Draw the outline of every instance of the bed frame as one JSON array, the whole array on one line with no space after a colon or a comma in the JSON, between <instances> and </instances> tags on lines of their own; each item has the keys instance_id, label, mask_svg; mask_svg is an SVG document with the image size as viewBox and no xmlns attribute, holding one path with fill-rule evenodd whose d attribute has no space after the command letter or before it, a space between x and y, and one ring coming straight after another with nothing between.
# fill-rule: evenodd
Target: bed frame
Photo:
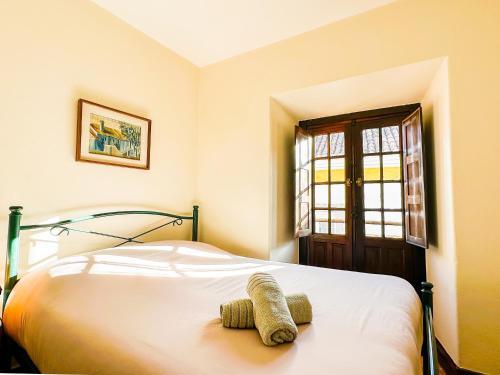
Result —
<instances>
[{"instance_id":1,"label":"bed frame","mask_svg":"<svg viewBox=\"0 0 500 375\"><path fill-rule=\"evenodd\" d=\"M29 225L21 225L22 212L23 206L11 206L9 215L7 239L7 247L4 284L3 296L2 313L10 293L19 279L18 266L20 250L20 231L48 228L51 235L58 236L64 234L68 235L72 232L83 233L120 240L116 247L129 243L144 243L139 238L154 231L167 226L181 226L185 220L192 220L192 241L198 241L199 206L193 206L192 216L172 214L164 212L136 210L128 211L116 211L93 214L52 223ZM71 225L90 220L113 216L121 216L123 215L149 215L165 217L168 221L153 228L130 237L124 237L119 235L89 230L78 229ZM9 371L13 357L21 367L23 372L34 373L40 373L24 349L21 347L4 332L2 324L0 356L0 372Z\"/></svg>"},{"instance_id":2,"label":"bed frame","mask_svg":"<svg viewBox=\"0 0 500 375\"><path fill-rule=\"evenodd\" d=\"M11 291L19 279L18 268L20 245L20 231L46 228L50 228L50 233L56 236L73 232L84 233L117 239L121 241L115 247L128 243L143 243L138 238L166 226L182 225L184 220L192 220L192 241L198 241L198 224L199 206L193 206L192 216L184 216L155 211L117 211L94 214L72 219L64 220L54 223L30 225L21 225L22 206L11 206L10 210L8 232L3 304L4 308ZM99 218L120 215L153 215L167 217L169 221L154 228L131 237L126 237L100 232L79 229L71 227L72 224ZM423 307L423 321L424 343L422 350L424 375L438 375L439 370L438 363L436 341L434 334L432 318L433 300L432 284L428 282L422 282L421 296ZM15 343L6 333L2 332L0 354L0 371L7 371L10 367L12 356L21 366L24 373L40 373L24 349Z\"/></svg>"}]
</instances>

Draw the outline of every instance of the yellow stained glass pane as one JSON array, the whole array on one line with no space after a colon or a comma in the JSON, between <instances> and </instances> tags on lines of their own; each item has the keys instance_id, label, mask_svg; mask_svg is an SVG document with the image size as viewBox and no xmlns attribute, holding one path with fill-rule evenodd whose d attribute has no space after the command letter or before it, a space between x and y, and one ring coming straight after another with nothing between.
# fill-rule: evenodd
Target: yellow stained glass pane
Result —
<instances>
[{"instance_id":1,"label":"yellow stained glass pane","mask_svg":"<svg viewBox=\"0 0 500 375\"><path fill-rule=\"evenodd\" d=\"M365 181L381 180L380 179L380 159L378 155L376 156L364 156L363 159L363 176Z\"/></svg>"},{"instance_id":2,"label":"yellow stained glass pane","mask_svg":"<svg viewBox=\"0 0 500 375\"><path fill-rule=\"evenodd\" d=\"M383 180L401 180L400 163L400 154L393 154L391 155L383 155Z\"/></svg>"},{"instance_id":3,"label":"yellow stained glass pane","mask_svg":"<svg viewBox=\"0 0 500 375\"><path fill-rule=\"evenodd\" d=\"M315 170L314 173L314 179L315 183L328 182L328 162L329 161L321 159L323 160L316 160L314 163Z\"/></svg>"},{"instance_id":4,"label":"yellow stained glass pane","mask_svg":"<svg viewBox=\"0 0 500 375\"><path fill-rule=\"evenodd\" d=\"M331 181L334 182L341 182L345 181L345 159L343 158L338 158L336 159L331 159L330 164Z\"/></svg>"}]
</instances>

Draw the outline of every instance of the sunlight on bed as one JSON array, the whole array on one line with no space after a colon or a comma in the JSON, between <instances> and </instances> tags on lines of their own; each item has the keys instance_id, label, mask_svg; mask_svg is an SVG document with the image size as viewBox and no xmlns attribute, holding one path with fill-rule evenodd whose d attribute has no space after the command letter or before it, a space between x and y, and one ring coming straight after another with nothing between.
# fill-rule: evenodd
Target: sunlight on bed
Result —
<instances>
[{"instance_id":1,"label":"sunlight on bed","mask_svg":"<svg viewBox=\"0 0 500 375\"><path fill-rule=\"evenodd\" d=\"M218 270L227 270L255 267L262 266L257 263L247 263L225 264L186 264L176 263L175 266L176 269L184 271L191 271L195 270L199 271Z\"/></svg>"},{"instance_id":2,"label":"sunlight on bed","mask_svg":"<svg viewBox=\"0 0 500 375\"><path fill-rule=\"evenodd\" d=\"M82 273L82 271L86 268L87 264L88 263L68 263L70 264L65 264L53 267L49 269L49 273L51 277L56 278L54 277L73 275Z\"/></svg>"},{"instance_id":3,"label":"sunlight on bed","mask_svg":"<svg viewBox=\"0 0 500 375\"><path fill-rule=\"evenodd\" d=\"M155 277L173 277L177 278L182 276L176 272L171 270L155 269L143 267L135 267L123 265L109 264L93 264L90 269L88 273L94 275L113 275L132 276Z\"/></svg>"},{"instance_id":4,"label":"sunlight on bed","mask_svg":"<svg viewBox=\"0 0 500 375\"><path fill-rule=\"evenodd\" d=\"M169 267L169 263L167 262L156 261L146 260L140 258L125 256L114 255L104 254L99 254L93 256L94 261L100 263L114 263L130 265L138 265L159 268Z\"/></svg>"},{"instance_id":5,"label":"sunlight on bed","mask_svg":"<svg viewBox=\"0 0 500 375\"><path fill-rule=\"evenodd\" d=\"M283 267L282 266L272 265L267 266L255 267L245 269L229 270L207 271L203 271L193 272L191 271L183 272L184 275L188 277L199 278L219 278L226 277L243 275L248 274L252 274L256 272L264 272L278 269Z\"/></svg>"},{"instance_id":6,"label":"sunlight on bed","mask_svg":"<svg viewBox=\"0 0 500 375\"><path fill-rule=\"evenodd\" d=\"M134 245L132 246L128 245L130 246L120 246L115 249L134 250L154 250L171 251L175 248L174 247L169 245L155 245L157 246L151 245Z\"/></svg>"},{"instance_id":7,"label":"sunlight on bed","mask_svg":"<svg viewBox=\"0 0 500 375\"><path fill-rule=\"evenodd\" d=\"M210 252L186 247L178 247L176 252L183 255L212 258L229 259L231 258L231 256L227 254L215 253Z\"/></svg>"},{"instance_id":8,"label":"sunlight on bed","mask_svg":"<svg viewBox=\"0 0 500 375\"><path fill-rule=\"evenodd\" d=\"M249 262L227 263L227 259L234 259L230 254L209 251L183 246L176 247L167 245L140 245L138 246L124 246L114 249L108 249L104 251L113 252L124 250L138 250L137 253L122 255L101 253L67 257L56 262L49 270L49 275L53 278L57 277L75 275L85 273L89 275L112 275L142 277L177 278L185 277L192 278L221 278L274 270L284 267L279 265L265 265ZM156 256L158 253L145 253L140 250L155 250L168 251L175 258L184 256L184 263L179 263L144 259L145 256ZM202 258L209 258L214 260L209 264L203 264ZM223 263L217 264L218 259Z\"/></svg>"}]
</instances>

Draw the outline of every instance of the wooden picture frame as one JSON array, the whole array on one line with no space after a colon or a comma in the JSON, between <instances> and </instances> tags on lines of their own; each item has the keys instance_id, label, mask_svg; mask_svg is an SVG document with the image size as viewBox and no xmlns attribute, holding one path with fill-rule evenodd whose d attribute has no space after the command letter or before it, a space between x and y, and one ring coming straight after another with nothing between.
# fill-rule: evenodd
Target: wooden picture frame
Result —
<instances>
[{"instance_id":1,"label":"wooden picture frame","mask_svg":"<svg viewBox=\"0 0 500 375\"><path fill-rule=\"evenodd\" d=\"M149 119L106 106L83 99L78 99L78 106L76 152L76 161L80 161L94 163L141 169L150 169L151 119Z\"/></svg>"}]
</instances>

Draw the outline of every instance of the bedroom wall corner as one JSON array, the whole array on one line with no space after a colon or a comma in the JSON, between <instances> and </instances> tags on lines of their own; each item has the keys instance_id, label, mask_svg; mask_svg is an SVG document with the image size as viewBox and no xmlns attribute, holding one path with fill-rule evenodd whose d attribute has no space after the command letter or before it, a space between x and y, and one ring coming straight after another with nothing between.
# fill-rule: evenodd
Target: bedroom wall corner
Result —
<instances>
[{"instance_id":1,"label":"bedroom wall corner","mask_svg":"<svg viewBox=\"0 0 500 375\"><path fill-rule=\"evenodd\" d=\"M456 251L452 177L451 142L451 125L449 99L448 60L445 59L436 73L421 103L422 105L426 154L427 176L427 187L429 194L429 210L428 214L429 222L429 248L426 252L427 279L434 284L434 323L437 337L456 364L459 360L458 315L457 298L456 271L457 256Z\"/></svg>"},{"instance_id":2,"label":"bedroom wall corner","mask_svg":"<svg viewBox=\"0 0 500 375\"><path fill-rule=\"evenodd\" d=\"M291 263L298 263L298 244L294 236L294 144L295 126L299 121L271 96L269 105L271 141L272 148L271 155L271 176L270 180L271 188L270 249L269 260Z\"/></svg>"}]
</instances>

